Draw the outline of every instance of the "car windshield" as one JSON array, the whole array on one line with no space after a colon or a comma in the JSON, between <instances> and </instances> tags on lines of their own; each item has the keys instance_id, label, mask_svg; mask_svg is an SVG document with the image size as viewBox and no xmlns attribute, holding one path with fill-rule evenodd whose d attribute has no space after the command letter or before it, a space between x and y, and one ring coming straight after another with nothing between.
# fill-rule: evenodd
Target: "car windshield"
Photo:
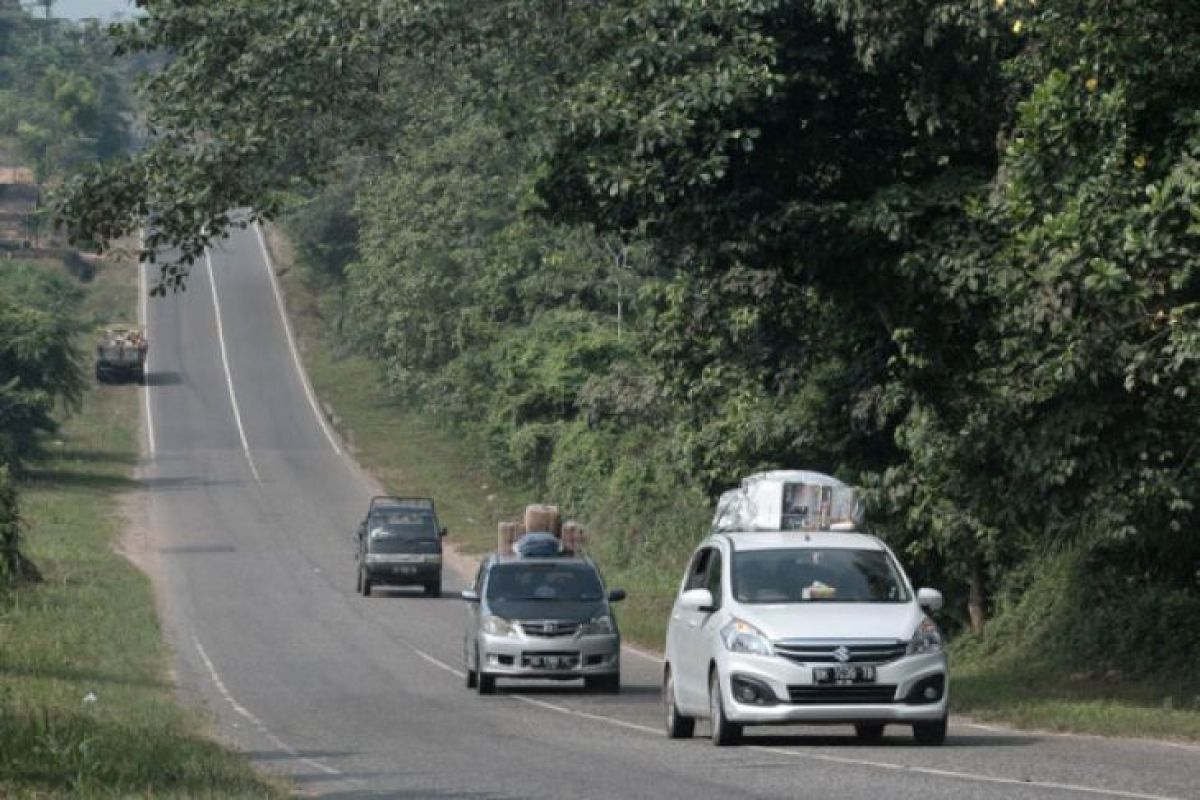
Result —
<instances>
[{"instance_id":1,"label":"car windshield","mask_svg":"<svg viewBox=\"0 0 1200 800\"><path fill-rule=\"evenodd\" d=\"M599 577L594 568L588 564L522 562L496 565L491 571L487 583L487 598L491 601L547 601L592 602L602 599L603 592Z\"/></svg>"},{"instance_id":2,"label":"car windshield","mask_svg":"<svg viewBox=\"0 0 1200 800\"><path fill-rule=\"evenodd\" d=\"M852 602L893 603L906 602L910 599L905 583L887 553L875 550L832 548L756 550L735 552L732 564L732 586L735 599L744 603Z\"/></svg>"},{"instance_id":3,"label":"car windshield","mask_svg":"<svg viewBox=\"0 0 1200 800\"><path fill-rule=\"evenodd\" d=\"M369 528L368 547L371 552L381 553L406 551L413 543L437 543L438 533L436 521L430 512L409 512L393 512L373 517Z\"/></svg>"}]
</instances>

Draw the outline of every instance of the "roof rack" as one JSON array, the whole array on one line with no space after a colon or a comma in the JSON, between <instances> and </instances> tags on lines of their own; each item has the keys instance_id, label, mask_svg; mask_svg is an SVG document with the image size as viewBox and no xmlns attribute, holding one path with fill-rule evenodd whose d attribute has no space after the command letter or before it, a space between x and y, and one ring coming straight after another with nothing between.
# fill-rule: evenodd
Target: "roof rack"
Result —
<instances>
[{"instance_id":1,"label":"roof rack","mask_svg":"<svg viewBox=\"0 0 1200 800\"><path fill-rule=\"evenodd\" d=\"M777 470L750 475L743 479L740 487L721 494L712 525L713 532L763 532L818 531L852 532L860 528L864 520L864 509L859 491L837 479L821 473L801 470Z\"/></svg>"}]
</instances>

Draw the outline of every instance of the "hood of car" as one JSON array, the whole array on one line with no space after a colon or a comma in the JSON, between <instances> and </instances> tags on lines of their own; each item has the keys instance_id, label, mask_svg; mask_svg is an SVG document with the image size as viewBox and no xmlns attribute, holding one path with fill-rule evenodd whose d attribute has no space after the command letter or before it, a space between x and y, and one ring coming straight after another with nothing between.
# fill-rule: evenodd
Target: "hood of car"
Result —
<instances>
[{"instance_id":1,"label":"hood of car","mask_svg":"<svg viewBox=\"0 0 1200 800\"><path fill-rule=\"evenodd\" d=\"M733 613L758 628L772 641L788 639L872 639L905 640L911 638L924 613L916 603L858 603L809 602L786 604L742 604Z\"/></svg>"},{"instance_id":2,"label":"hood of car","mask_svg":"<svg viewBox=\"0 0 1200 800\"><path fill-rule=\"evenodd\" d=\"M577 622L588 621L607 612L606 604L602 601L511 601L498 599L488 601L488 611L505 619L516 621L533 620L555 620Z\"/></svg>"}]
</instances>

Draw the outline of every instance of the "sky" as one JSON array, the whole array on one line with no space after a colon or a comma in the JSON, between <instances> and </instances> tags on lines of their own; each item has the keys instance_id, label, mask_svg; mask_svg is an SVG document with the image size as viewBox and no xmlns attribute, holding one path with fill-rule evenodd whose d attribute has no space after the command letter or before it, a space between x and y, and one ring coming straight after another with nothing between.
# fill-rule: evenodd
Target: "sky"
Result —
<instances>
[{"instance_id":1,"label":"sky","mask_svg":"<svg viewBox=\"0 0 1200 800\"><path fill-rule=\"evenodd\" d=\"M113 14L120 13L130 14L134 7L132 0L57 0L53 10L55 16L76 19L95 17L103 19L111 18Z\"/></svg>"}]
</instances>

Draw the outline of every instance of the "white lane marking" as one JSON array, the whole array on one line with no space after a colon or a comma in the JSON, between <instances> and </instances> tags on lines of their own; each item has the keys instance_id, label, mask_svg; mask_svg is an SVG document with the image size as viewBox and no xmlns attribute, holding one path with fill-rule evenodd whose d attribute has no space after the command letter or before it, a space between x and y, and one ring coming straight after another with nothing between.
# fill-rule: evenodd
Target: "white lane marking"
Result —
<instances>
[{"instance_id":1,"label":"white lane marking","mask_svg":"<svg viewBox=\"0 0 1200 800\"><path fill-rule=\"evenodd\" d=\"M466 675L463 671L459 670L427 653L409 645L415 654L442 670L456 676L461 679L465 679Z\"/></svg>"},{"instance_id":2,"label":"white lane marking","mask_svg":"<svg viewBox=\"0 0 1200 800\"><path fill-rule=\"evenodd\" d=\"M251 454L242 420L228 360L219 300L215 282L215 278L211 256L211 251L206 249L205 256L211 288L222 363L226 379L235 420L244 454L256 483L263 484Z\"/></svg>"},{"instance_id":3,"label":"white lane marking","mask_svg":"<svg viewBox=\"0 0 1200 800\"><path fill-rule=\"evenodd\" d=\"M325 436L336 453L343 455L343 451L327 422L321 410L300 358L293 333L279 287L277 277L273 268L261 225L255 221L254 227L262 254L264 263L275 298L278 312L283 323L286 336L298 376L303 386L310 405Z\"/></svg>"},{"instance_id":4,"label":"white lane marking","mask_svg":"<svg viewBox=\"0 0 1200 800\"><path fill-rule=\"evenodd\" d=\"M1054 789L1096 795L1134 800L1183 800L1174 797L1111 789L1099 788L1061 782L1019 779L965 772L843 757L761 746L753 746L756 751L796 758L855 766L864 766L892 771L914 773L951 778L974 782Z\"/></svg>"},{"instance_id":5,"label":"white lane marking","mask_svg":"<svg viewBox=\"0 0 1200 800\"><path fill-rule=\"evenodd\" d=\"M150 392L150 384L147 379L152 373L150 365L151 350L148 350L144 366L142 391L145 407L149 453L152 459L156 456L156 439ZM138 288L140 296L139 307L139 315L141 326L147 333L148 340L149 338L148 302L146 279L146 272L151 266L149 262L144 264L139 261L138 266ZM139 239L139 250L144 247L144 234Z\"/></svg>"},{"instance_id":6,"label":"white lane marking","mask_svg":"<svg viewBox=\"0 0 1200 800\"><path fill-rule=\"evenodd\" d=\"M301 756L300 753L270 731L268 727L236 700L226 686L204 648L197 638L193 635L192 640L197 652L204 664L214 685L233 710L251 723L282 752L315 769L328 775L337 776L344 775L341 771L314 759ZM356 783L361 783L355 779L350 779Z\"/></svg>"},{"instance_id":7,"label":"white lane marking","mask_svg":"<svg viewBox=\"0 0 1200 800\"><path fill-rule=\"evenodd\" d=\"M664 732L659 729L610 717L577 710L540 700L524 695L514 694L509 697L545 709L568 715L582 718L653 735L664 736Z\"/></svg>"},{"instance_id":8,"label":"white lane marking","mask_svg":"<svg viewBox=\"0 0 1200 800\"><path fill-rule=\"evenodd\" d=\"M626 644L622 644L623 650L653 663L661 664L665 664L665 659L657 654Z\"/></svg>"}]
</instances>

